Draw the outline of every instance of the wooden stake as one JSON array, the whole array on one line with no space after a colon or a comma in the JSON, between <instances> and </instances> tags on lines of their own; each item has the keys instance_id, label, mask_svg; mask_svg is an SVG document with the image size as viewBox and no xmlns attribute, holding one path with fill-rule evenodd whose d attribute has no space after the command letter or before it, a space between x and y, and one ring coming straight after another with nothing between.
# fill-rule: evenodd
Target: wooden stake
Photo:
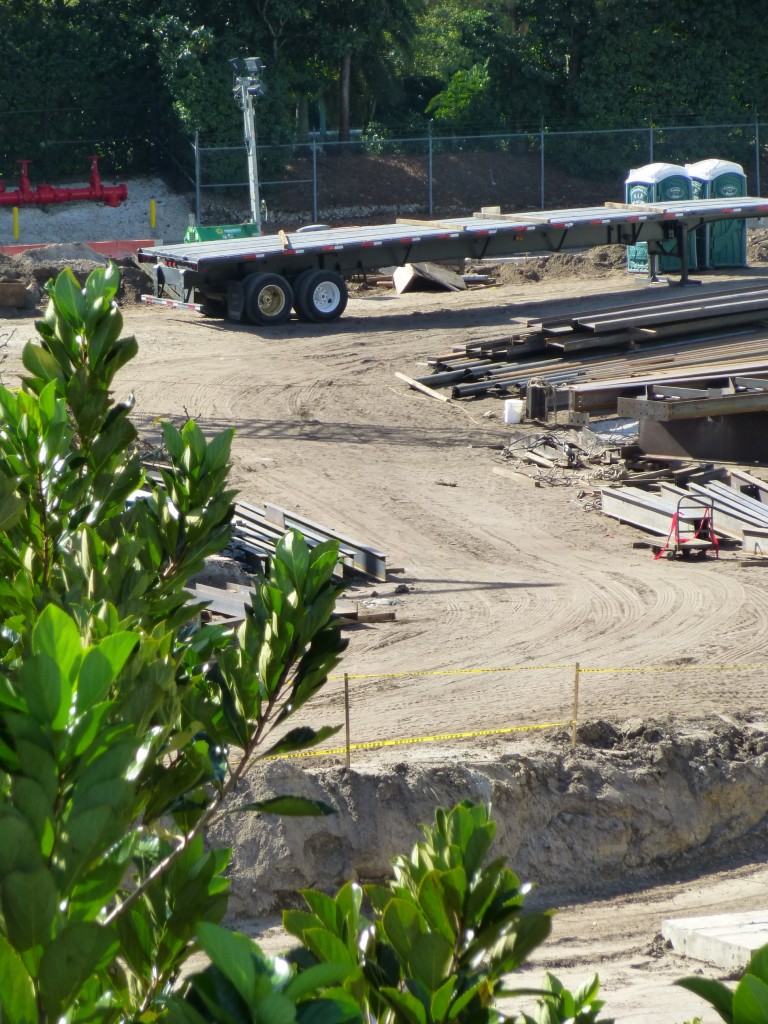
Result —
<instances>
[{"instance_id":1,"label":"wooden stake","mask_svg":"<svg viewBox=\"0 0 768 1024\"><path fill-rule=\"evenodd\" d=\"M580 667L578 662L575 663L574 680L573 710L572 727L572 741L571 743L572 749L575 749L577 740L578 706L579 696L579 683Z\"/></svg>"},{"instance_id":2,"label":"wooden stake","mask_svg":"<svg viewBox=\"0 0 768 1024\"><path fill-rule=\"evenodd\" d=\"M346 750L345 761L346 767L350 768L350 720L349 697L349 686L348 673L344 672L345 718Z\"/></svg>"}]
</instances>

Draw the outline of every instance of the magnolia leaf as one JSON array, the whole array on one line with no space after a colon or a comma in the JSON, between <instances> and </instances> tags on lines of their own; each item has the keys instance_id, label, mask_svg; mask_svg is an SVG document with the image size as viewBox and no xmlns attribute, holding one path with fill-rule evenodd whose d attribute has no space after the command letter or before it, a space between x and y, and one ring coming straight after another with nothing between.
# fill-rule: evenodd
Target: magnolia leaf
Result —
<instances>
[{"instance_id":1,"label":"magnolia leaf","mask_svg":"<svg viewBox=\"0 0 768 1024\"><path fill-rule=\"evenodd\" d=\"M730 1024L733 1020L733 993L727 986L720 982L701 977L690 976L677 980L673 983L699 996L711 1004L723 1020Z\"/></svg>"},{"instance_id":2,"label":"magnolia leaf","mask_svg":"<svg viewBox=\"0 0 768 1024\"><path fill-rule=\"evenodd\" d=\"M57 311L73 329L81 328L86 309L86 300L82 289L70 267L65 267L56 278L53 291L53 296Z\"/></svg>"},{"instance_id":3,"label":"magnolia leaf","mask_svg":"<svg viewBox=\"0 0 768 1024\"><path fill-rule=\"evenodd\" d=\"M39 981L43 1004L49 1016L55 1019L70 1009L78 992L93 973L109 964L118 951L118 941L112 929L94 922L74 922L67 925L45 948L40 964Z\"/></svg>"},{"instance_id":4,"label":"magnolia leaf","mask_svg":"<svg viewBox=\"0 0 768 1024\"><path fill-rule=\"evenodd\" d=\"M422 1003L411 993L388 987L383 987L380 993L386 1002L397 1011L397 1022L406 1022L406 1024L428 1024L428 1018L426 1009Z\"/></svg>"},{"instance_id":5,"label":"magnolia leaf","mask_svg":"<svg viewBox=\"0 0 768 1024\"><path fill-rule=\"evenodd\" d=\"M764 1024L768 1017L768 987L760 978L748 973L742 977L735 990L732 1003L734 1020L739 1024Z\"/></svg>"},{"instance_id":6,"label":"magnolia leaf","mask_svg":"<svg viewBox=\"0 0 768 1024\"><path fill-rule=\"evenodd\" d=\"M293 979L285 989L285 995L295 1001L309 994L344 981L352 977L355 972L347 964L333 963L321 963L305 969Z\"/></svg>"},{"instance_id":7,"label":"magnolia leaf","mask_svg":"<svg viewBox=\"0 0 768 1024\"><path fill-rule=\"evenodd\" d=\"M243 934L233 932L221 926L207 922L200 922L197 930L199 944L211 961L233 985L247 1005L254 1001L257 973L257 961L264 963L265 959L256 943Z\"/></svg>"},{"instance_id":8,"label":"magnolia leaf","mask_svg":"<svg viewBox=\"0 0 768 1024\"><path fill-rule=\"evenodd\" d=\"M340 731L341 726L331 727L324 727L318 730L305 726L290 730L285 736L260 756L262 758L272 757L306 749L317 745Z\"/></svg>"},{"instance_id":9,"label":"magnolia leaf","mask_svg":"<svg viewBox=\"0 0 768 1024\"><path fill-rule=\"evenodd\" d=\"M39 345L30 341L25 346L22 353L22 361L25 368L36 377L40 378L46 382L54 379L64 380L65 376L60 363L51 352Z\"/></svg>"},{"instance_id":10,"label":"magnolia leaf","mask_svg":"<svg viewBox=\"0 0 768 1024\"><path fill-rule=\"evenodd\" d=\"M4 1024L36 1024L39 1018L36 1003L33 983L21 958L4 937L0 933L0 1010Z\"/></svg>"},{"instance_id":11,"label":"magnolia leaf","mask_svg":"<svg viewBox=\"0 0 768 1024\"><path fill-rule=\"evenodd\" d=\"M47 605L41 614L34 628L33 635L33 649L37 652L49 655L59 666L64 676L68 677L73 665L83 652L79 631L74 621L62 610L54 605Z\"/></svg>"},{"instance_id":12,"label":"magnolia leaf","mask_svg":"<svg viewBox=\"0 0 768 1024\"><path fill-rule=\"evenodd\" d=\"M328 816L336 813L336 809L321 801L301 797L287 796L280 796L261 801L257 801L229 809L229 813L250 811L288 816Z\"/></svg>"},{"instance_id":13,"label":"magnolia leaf","mask_svg":"<svg viewBox=\"0 0 768 1024\"><path fill-rule=\"evenodd\" d=\"M343 964L353 967L357 966L356 956L341 939L324 928L311 928L304 933L302 941L314 956L323 963L337 964Z\"/></svg>"},{"instance_id":14,"label":"magnolia leaf","mask_svg":"<svg viewBox=\"0 0 768 1024\"><path fill-rule=\"evenodd\" d=\"M50 940L51 930L59 899L55 883L49 871L42 866L32 871L17 870L5 876L0 885L0 897L2 901L7 936L16 949L22 952L38 945L43 945Z\"/></svg>"}]
</instances>

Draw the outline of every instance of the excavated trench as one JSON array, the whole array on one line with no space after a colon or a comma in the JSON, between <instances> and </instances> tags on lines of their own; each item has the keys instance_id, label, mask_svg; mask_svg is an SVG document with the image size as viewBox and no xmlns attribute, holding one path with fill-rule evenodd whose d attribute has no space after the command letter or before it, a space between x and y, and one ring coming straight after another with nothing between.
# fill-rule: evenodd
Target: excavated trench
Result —
<instances>
[{"instance_id":1,"label":"excavated trench","mask_svg":"<svg viewBox=\"0 0 768 1024\"><path fill-rule=\"evenodd\" d=\"M421 836L420 825L433 821L435 807L469 799L490 803L498 825L493 855L504 855L522 879L538 882L538 898L552 903L634 886L682 868L702 868L757 843L768 818L768 725L753 714L734 719L678 724L631 720L618 727L599 720L581 726L578 747L572 752L566 732L487 760L464 751L439 762L375 764L358 767L307 767L307 761L274 761L254 769L238 795L244 802L285 792L320 799L338 807L338 814L328 818L279 818L257 815L230 815L210 838L233 847L231 920L251 919L296 902L297 889L312 887L332 892L346 880L379 881L387 877L392 856L407 851Z\"/></svg>"}]
</instances>

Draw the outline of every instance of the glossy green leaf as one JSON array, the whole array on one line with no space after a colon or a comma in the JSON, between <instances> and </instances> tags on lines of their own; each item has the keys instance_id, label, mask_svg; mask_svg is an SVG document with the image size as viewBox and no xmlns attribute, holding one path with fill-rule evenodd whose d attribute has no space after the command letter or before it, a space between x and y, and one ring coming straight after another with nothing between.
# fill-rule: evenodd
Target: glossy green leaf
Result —
<instances>
[{"instance_id":1,"label":"glossy green leaf","mask_svg":"<svg viewBox=\"0 0 768 1024\"><path fill-rule=\"evenodd\" d=\"M342 982L352 977L356 972L345 964L333 963L322 963L302 970L288 985L284 991L285 995L296 1002L312 993Z\"/></svg>"},{"instance_id":2,"label":"glossy green leaf","mask_svg":"<svg viewBox=\"0 0 768 1024\"><path fill-rule=\"evenodd\" d=\"M318 960L325 963L343 964L351 967L357 964L356 958L343 941L334 934L323 928L308 929L304 934L303 942Z\"/></svg>"},{"instance_id":3,"label":"glossy green leaf","mask_svg":"<svg viewBox=\"0 0 768 1024\"><path fill-rule=\"evenodd\" d=\"M726 1024L732 1024L734 1019L733 1010L733 992L727 986L720 982L701 977L692 976L679 979L673 983L688 990L709 1002Z\"/></svg>"},{"instance_id":4,"label":"glossy green leaf","mask_svg":"<svg viewBox=\"0 0 768 1024\"><path fill-rule=\"evenodd\" d=\"M59 273L54 286L54 296L57 309L61 315L65 317L71 327L77 329L81 327L86 308L86 301L81 287L70 268L66 267Z\"/></svg>"},{"instance_id":5,"label":"glossy green leaf","mask_svg":"<svg viewBox=\"0 0 768 1024\"><path fill-rule=\"evenodd\" d=\"M386 937L401 958L407 962L410 953L420 936L427 930L426 925L417 907L402 899L397 898L390 901L382 917L382 924Z\"/></svg>"},{"instance_id":6,"label":"glossy green leaf","mask_svg":"<svg viewBox=\"0 0 768 1024\"><path fill-rule=\"evenodd\" d=\"M33 982L21 958L4 937L0 933L0 1017L4 1024L38 1024L38 1015Z\"/></svg>"},{"instance_id":7,"label":"glossy green leaf","mask_svg":"<svg viewBox=\"0 0 768 1024\"><path fill-rule=\"evenodd\" d=\"M47 868L41 866L31 871L16 870L5 876L0 883L0 899L2 904L8 938L18 951L23 952L38 945L43 945L49 941L59 898L52 875Z\"/></svg>"},{"instance_id":8,"label":"glossy green leaf","mask_svg":"<svg viewBox=\"0 0 768 1024\"><path fill-rule=\"evenodd\" d=\"M445 1020L450 1006L454 991L458 982L458 974L451 974L447 979L434 993L432 997L430 1009L432 1020L437 1023Z\"/></svg>"},{"instance_id":9,"label":"glossy green leaf","mask_svg":"<svg viewBox=\"0 0 768 1024\"><path fill-rule=\"evenodd\" d=\"M340 731L341 726L331 727L324 727L317 730L307 726L303 726L291 730L276 743L261 754L260 758L274 757L310 748L317 745Z\"/></svg>"},{"instance_id":10,"label":"glossy green leaf","mask_svg":"<svg viewBox=\"0 0 768 1024\"><path fill-rule=\"evenodd\" d=\"M768 985L756 976L749 974L745 974L737 985L734 993L732 1006L735 1024L764 1024L768 1018Z\"/></svg>"},{"instance_id":11,"label":"glossy green leaf","mask_svg":"<svg viewBox=\"0 0 768 1024\"><path fill-rule=\"evenodd\" d=\"M280 796L252 802L229 809L229 813L235 813L247 811L274 814L285 816L329 816L336 813L336 809L321 801L300 797Z\"/></svg>"},{"instance_id":12,"label":"glossy green leaf","mask_svg":"<svg viewBox=\"0 0 768 1024\"><path fill-rule=\"evenodd\" d=\"M234 986L246 1004L253 1000L255 991L256 975L255 958L261 958L261 953L255 943L244 935L232 932L218 925L202 921L198 927L198 939L201 947L211 961Z\"/></svg>"},{"instance_id":13,"label":"glossy green leaf","mask_svg":"<svg viewBox=\"0 0 768 1024\"><path fill-rule=\"evenodd\" d=\"M94 922L71 922L46 946L41 960L39 976L43 1004L49 1016L56 1018L70 1009L76 996L92 973L107 966L118 952L119 945L112 929Z\"/></svg>"},{"instance_id":14,"label":"glossy green leaf","mask_svg":"<svg viewBox=\"0 0 768 1024\"><path fill-rule=\"evenodd\" d=\"M383 988L381 992L387 1003L395 1009L398 1015L397 1019L399 1024L428 1024L427 1010L421 1002L411 993L392 988Z\"/></svg>"},{"instance_id":15,"label":"glossy green leaf","mask_svg":"<svg viewBox=\"0 0 768 1024\"><path fill-rule=\"evenodd\" d=\"M63 380L64 374L59 361L47 350L35 343L29 341L23 349L22 360L24 366L29 372L45 381L54 379Z\"/></svg>"},{"instance_id":16,"label":"glossy green leaf","mask_svg":"<svg viewBox=\"0 0 768 1024\"><path fill-rule=\"evenodd\" d=\"M65 676L69 675L75 663L82 655L82 645L79 632L72 618L55 605L49 604L43 610L33 631L33 649L37 652L47 655L56 661Z\"/></svg>"},{"instance_id":17,"label":"glossy green leaf","mask_svg":"<svg viewBox=\"0 0 768 1024\"><path fill-rule=\"evenodd\" d=\"M418 900L420 908L432 927L450 943L454 943L456 939L456 932L447 909L442 884L442 876L440 871L431 871L423 878L418 891Z\"/></svg>"},{"instance_id":18,"label":"glossy green leaf","mask_svg":"<svg viewBox=\"0 0 768 1024\"><path fill-rule=\"evenodd\" d=\"M756 950L752 955L747 966L745 973L752 975L758 978L762 981L768 983L768 945L764 945Z\"/></svg>"}]
</instances>

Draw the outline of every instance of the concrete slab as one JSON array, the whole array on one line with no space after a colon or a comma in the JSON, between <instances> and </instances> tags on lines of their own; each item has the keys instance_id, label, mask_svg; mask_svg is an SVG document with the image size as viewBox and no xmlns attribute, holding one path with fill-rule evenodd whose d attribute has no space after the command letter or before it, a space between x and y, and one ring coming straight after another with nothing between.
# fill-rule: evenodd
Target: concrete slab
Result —
<instances>
[{"instance_id":1,"label":"concrete slab","mask_svg":"<svg viewBox=\"0 0 768 1024\"><path fill-rule=\"evenodd\" d=\"M768 910L756 910L747 912L667 920L662 922L662 934L672 945L676 952L691 958L704 961L731 973L744 970L754 950L768 943Z\"/></svg>"}]
</instances>

